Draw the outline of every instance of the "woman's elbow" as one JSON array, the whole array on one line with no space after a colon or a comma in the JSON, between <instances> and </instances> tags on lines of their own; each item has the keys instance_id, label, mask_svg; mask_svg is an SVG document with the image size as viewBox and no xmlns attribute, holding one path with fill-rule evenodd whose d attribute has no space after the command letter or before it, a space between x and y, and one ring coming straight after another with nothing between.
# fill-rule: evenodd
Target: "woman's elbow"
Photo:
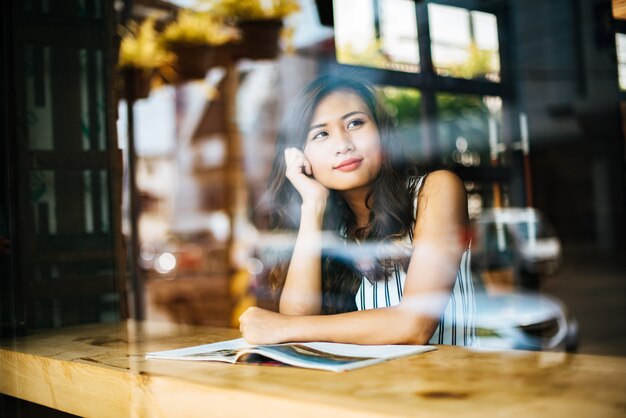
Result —
<instances>
[{"instance_id":1,"label":"woman's elbow","mask_svg":"<svg viewBox=\"0 0 626 418\"><path fill-rule=\"evenodd\" d=\"M421 330L421 332L419 331L412 335L406 343L406 344L413 345L426 345L429 343L431 336L432 338L432 333Z\"/></svg>"},{"instance_id":2,"label":"woman's elbow","mask_svg":"<svg viewBox=\"0 0 626 418\"><path fill-rule=\"evenodd\" d=\"M417 324L410 327L409 328L404 336L402 344L413 345L423 345L428 344L432 336L432 332L421 324Z\"/></svg>"},{"instance_id":3,"label":"woman's elbow","mask_svg":"<svg viewBox=\"0 0 626 418\"><path fill-rule=\"evenodd\" d=\"M399 339L401 344L418 345L423 345L428 344L436 328L438 321L434 321L432 318L421 315L415 315L414 313L402 312L403 317L401 320L404 325Z\"/></svg>"},{"instance_id":4,"label":"woman's elbow","mask_svg":"<svg viewBox=\"0 0 626 418\"><path fill-rule=\"evenodd\" d=\"M316 315L321 313L321 297L313 296L305 296L298 294L297 295L283 291L278 304L278 312L282 314L295 316Z\"/></svg>"}]
</instances>

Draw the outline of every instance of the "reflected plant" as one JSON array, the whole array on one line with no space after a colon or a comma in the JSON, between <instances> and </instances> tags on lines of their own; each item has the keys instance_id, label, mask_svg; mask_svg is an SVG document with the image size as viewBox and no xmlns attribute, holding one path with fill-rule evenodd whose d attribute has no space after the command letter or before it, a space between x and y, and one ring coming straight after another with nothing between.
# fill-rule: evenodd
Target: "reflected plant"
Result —
<instances>
[{"instance_id":1,"label":"reflected plant","mask_svg":"<svg viewBox=\"0 0 626 418\"><path fill-rule=\"evenodd\" d=\"M496 78L499 71L499 64L494 52L486 50L482 50L477 46L475 42L471 42L469 48L469 55L466 61L461 64L450 66L448 75L455 77L468 79L483 78ZM498 81L500 80L494 79L491 81Z\"/></svg>"},{"instance_id":2,"label":"reflected plant","mask_svg":"<svg viewBox=\"0 0 626 418\"><path fill-rule=\"evenodd\" d=\"M159 35L154 26L155 22L153 18L148 18L140 24L132 20L128 26L119 26L118 30L122 38L119 54L118 68L131 68L154 69L172 60L171 54L167 52L159 42Z\"/></svg>"},{"instance_id":3,"label":"reflected plant","mask_svg":"<svg viewBox=\"0 0 626 418\"><path fill-rule=\"evenodd\" d=\"M445 162L449 161L457 147L456 142L461 136L466 142L469 147L467 151L479 153L481 161L489 161L488 132L488 126L489 110L481 96L469 95L463 95L442 93L437 95L438 120L440 135L440 146Z\"/></svg>"},{"instance_id":4,"label":"reflected plant","mask_svg":"<svg viewBox=\"0 0 626 418\"><path fill-rule=\"evenodd\" d=\"M347 64L365 66L379 68L385 68L392 62L383 52L381 39L376 39L370 43L364 51L356 51L351 43L347 43L337 46L337 50L336 55L339 62Z\"/></svg>"},{"instance_id":5,"label":"reflected plant","mask_svg":"<svg viewBox=\"0 0 626 418\"><path fill-rule=\"evenodd\" d=\"M166 27L161 36L160 41L166 48L176 44L209 45L217 46L238 40L240 35L234 27L225 24L221 21L216 19L214 15L207 12L200 12L188 10L181 10L178 14L177 19Z\"/></svg>"},{"instance_id":6,"label":"reflected plant","mask_svg":"<svg viewBox=\"0 0 626 418\"><path fill-rule=\"evenodd\" d=\"M301 10L297 0L220 0L199 0L198 4L202 6L206 6L212 14L227 21L266 20L270 20L277 19L281 20L291 14Z\"/></svg>"},{"instance_id":7,"label":"reflected plant","mask_svg":"<svg viewBox=\"0 0 626 418\"><path fill-rule=\"evenodd\" d=\"M398 135L405 143L405 150L411 157L414 161L424 162L427 160L421 131L419 127L421 120L421 104L422 98L420 90L409 88L401 88L390 86L386 86L379 89L380 94L383 101L388 112L392 117L398 129Z\"/></svg>"},{"instance_id":8,"label":"reflected plant","mask_svg":"<svg viewBox=\"0 0 626 418\"><path fill-rule=\"evenodd\" d=\"M437 101L438 117L441 122L454 122L460 124L464 127L463 132L468 130L483 135L486 130L486 119L489 114L489 110L483 101L481 96L452 94L442 93L437 96Z\"/></svg>"},{"instance_id":9,"label":"reflected plant","mask_svg":"<svg viewBox=\"0 0 626 418\"><path fill-rule=\"evenodd\" d=\"M398 126L399 125L410 123L414 123L419 121L421 116L421 94L419 90L407 88L399 88L390 86L386 86L380 89L381 96L389 112L394 118Z\"/></svg>"}]
</instances>

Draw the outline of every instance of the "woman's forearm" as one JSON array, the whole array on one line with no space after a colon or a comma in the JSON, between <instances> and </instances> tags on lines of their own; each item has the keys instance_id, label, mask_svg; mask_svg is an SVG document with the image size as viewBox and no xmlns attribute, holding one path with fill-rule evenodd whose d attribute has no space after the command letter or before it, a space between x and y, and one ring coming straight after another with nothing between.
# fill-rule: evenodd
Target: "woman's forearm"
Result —
<instances>
[{"instance_id":1,"label":"woman's forearm","mask_svg":"<svg viewBox=\"0 0 626 418\"><path fill-rule=\"evenodd\" d=\"M303 205L302 209L300 226L279 304L279 311L284 314L291 315L314 315L320 313L322 304L321 267L322 227L324 207Z\"/></svg>"},{"instance_id":2,"label":"woman's forearm","mask_svg":"<svg viewBox=\"0 0 626 418\"><path fill-rule=\"evenodd\" d=\"M417 314L411 310L400 306L359 311L333 315L294 316L285 318L282 330L284 341L323 341L358 344L427 344L438 325L438 318L432 317L425 313Z\"/></svg>"}]
</instances>

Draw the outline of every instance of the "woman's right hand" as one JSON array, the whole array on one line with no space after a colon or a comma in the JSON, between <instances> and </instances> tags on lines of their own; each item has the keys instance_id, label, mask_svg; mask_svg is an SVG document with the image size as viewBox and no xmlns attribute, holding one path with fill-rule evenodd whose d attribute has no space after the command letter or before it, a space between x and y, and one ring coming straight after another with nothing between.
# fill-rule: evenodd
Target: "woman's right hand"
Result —
<instances>
[{"instance_id":1,"label":"woman's right hand","mask_svg":"<svg viewBox=\"0 0 626 418\"><path fill-rule=\"evenodd\" d=\"M286 172L286 176L300 194L303 201L303 206L311 205L315 207L325 207L327 199L330 191L312 177L312 168L309 161L301 150L292 147L285 149Z\"/></svg>"}]
</instances>

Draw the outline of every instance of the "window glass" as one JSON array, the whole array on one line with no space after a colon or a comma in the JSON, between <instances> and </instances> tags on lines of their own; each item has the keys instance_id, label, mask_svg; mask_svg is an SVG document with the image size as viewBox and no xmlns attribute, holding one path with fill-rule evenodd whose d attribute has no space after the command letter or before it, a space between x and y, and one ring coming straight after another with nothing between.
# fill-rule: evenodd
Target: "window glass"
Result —
<instances>
[{"instance_id":1,"label":"window glass","mask_svg":"<svg viewBox=\"0 0 626 418\"><path fill-rule=\"evenodd\" d=\"M409 0L334 0L335 38L337 59L340 63L358 65L409 72L419 72L419 50L417 36L417 26L414 2Z\"/></svg>"},{"instance_id":2,"label":"window glass","mask_svg":"<svg viewBox=\"0 0 626 418\"><path fill-rule=\"evenodd\" d=\"M420 157L424 155L424 142L422 141L421 120L421 112L422 96L419 90L408 88L404 88L389 86L382 86L378 88L381 96L394 120L397 127L398 134L405 143L405 151L410 160L417 163L421 161Z\"/></svg>"},{"instance_id":3,"label":"window glass","mask_svg":"<svg viewBox=\"0 0 626 418\"><path fill-rule=\"evenodd\" d=\"M66 0L62 1L44 0L26 0L21 3L23 11L27 13L49 15L76 18L99 19L102 17L102 7L101 0Z\"/></svg>"},{"instance_id":4,"label":"window glass","mask_svg":"<svg viewBox=\"0 0 626 418\"><path fill-rule=\"evenodd\" d=\"M421 92L416 89L391 86L384 86L377 89L386 105L389 112L395 120L399 127L409 124L418 124L421 116L420 110L421 102Z\"/></svg>"},{"instance_id":5,"label":"window glass","mask_svg":"<svg viewBox=\"0 0 626 418\"><path fill-rule=\"evenodd\" d=\"M491 164L492 153L499 164L499 154L500 142L499 137L502 102L500 98L494 97L444 93L436 94L438 117L438 131L443 160L448 163L453 162L467 167L478 166L487 166Z\"/></svg>"},{"instance_id":6,"label":"window glass","mask_svg":"<svg viewBox=\"0 0 626 418\"><path fill-rule=\"evenodd\" d=\"M626 34L622 33L616 33L616 43L618 66L619 86L622 91L626 90Z\"/></svg>"},{"instance_id":7,"label":"window glass","mask_svg":"<svg viewBox=\"0 0 626 418\"><path fill-rule=\"evenodd\" d=\"M455 7L433 4L428 4L428 10L432 58L434 69L438 75L470 79L481 78L496 82L500 81L499 47L497 29L497 18L492 14Z\"/></svg>"},{"instance_id":8,"label":"window glass","mask_svg":"<svg viewBox=\"0 0 626 418\"><path fill-rule=\"evenodd\" d=\"M57 194L55 190L56 183L54 170L32 170L29 174L29 191L28 198L33 206L32 211L34 218L34 232L38 235L57 235L57 211L56 198Z\"/></svg>"},{"instance_id":9,"label":"window glass","mask_svg":"<svg viewBox=\"0 0 626 418\"><path fill-rule=\"evenodd\" d=\"M102 62L102 52L98 50L91 50L79 49L80 75L81 113L81 123L82 145L84 150L96 149L101 150L106 149L105 129L105 100L102 84L89 82L94 79L100 80L104 79L101 72Z\"/></svg>"},{"instance_id":10,"label":"window glass","mask_svg":"<svg viewBox=\"0 0 626 418\"><path fill-rule=\"evenodd\" d=\"M105 133L107 81L105 77L103 49L25 43L19 58L25 69L17 88L25 97L16 111L27 141L18 141L18 152L25 157L19 163L20 177L23 183L19 190L18 203L22 210L17 229L24 242L21 274L25 290L22 297L28 327L33 329L97 321L118 317L116 286L115 241L116 235L112 233L112 202L108 146ZM69 288L75 289L81 297L63 291Z\"/></svg>"},{"instance_id":11,"label":"window glass","mask_svg":"<svg viewBox=\"0 0 626 418\"><path fill-rule=\"evenodd\" d=\"M28 46L25 48L24 53L26 73L25 82L27 114L26 115L26 124L28 135L29 148L33 150L51 150L53 147L53 128L52 105L50 100L51 90L51 85L49 72L50 64L50 47Z\"/></svg>"},{"instance_id":12,"label":"window glass","mask_svg":"<svg viewBox=\"0 0 626 418\"><path fill-rule=\"evenodd\" d=\"M26 127L28 138L29 150L52 150L56 147L53 138L56 131L65 129L65 125L53 116L61 111L54 108L53 93L57 93L67 86L54 85L51 81L51 74L54 68L65 68L65 60L76 64L73 68L76 72L77 79L79 83L71 89L71 93L77 95L77 101L80 107L80 121L72 121L79 124L73 126L80 130L81 140L80 147L84 150L102 150L106 149L105 115L106 111L104 89L101 83L94 83L93 80L104 80L101 69L103 62L102 51L94 50L28 45L24 51L24 59L26 71L25 83L26 103L27 110L26 117Z\"/></svg>"},{"instance_id":13,"label":"window glass","mask_svg":"<svg viewBox=\"0 0 626 418\"><path fill-rule=\"evenodd\" d=\"M389 112L392 116L397 127L397 131L400 136L405 142L406 150L413 160L420 161L420 156L424 155L424 144L422 140L421 123L421 102L422 98L420 90L408 88L402 88L391 86L383 86L378 88L381 96L386 105Z\"/></svg>"},{"instance_id":14,"label":"window glass","mask_svg":"<svg viewBox=\"0 0 626 418\"><path fill-rule=\"evenodd\" d=\"M502 101L500 97L440 93L436 96L438 119L439 148L442 154L441 161L448 165L457 165L465 167L493 167L507 164L503 157L504 147L501 140ZM479 215L483 207L499 206L506 201L506 192L503 185L492 185L480 182L467 182L466 186L468 193L470 216L475 217Z\"/></svg>"}]
</instances>

